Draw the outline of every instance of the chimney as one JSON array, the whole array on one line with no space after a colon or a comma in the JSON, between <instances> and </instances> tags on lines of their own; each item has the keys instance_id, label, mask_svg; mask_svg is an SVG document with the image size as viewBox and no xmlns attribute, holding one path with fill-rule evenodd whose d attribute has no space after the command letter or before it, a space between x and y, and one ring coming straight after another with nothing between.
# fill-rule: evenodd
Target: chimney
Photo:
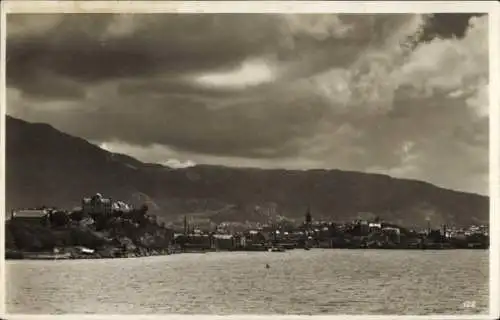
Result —
<instances>
[{"instance_id":1,"label":"chimney","mask_svg":"<svg viewBox=\"0 0 500 320\"><path fill-rule=\"evenodd\" d=\"M187 235L188 233L188 227L187 220L187 216L184 216L184 234Z\"/></svg>"}]
</instances>

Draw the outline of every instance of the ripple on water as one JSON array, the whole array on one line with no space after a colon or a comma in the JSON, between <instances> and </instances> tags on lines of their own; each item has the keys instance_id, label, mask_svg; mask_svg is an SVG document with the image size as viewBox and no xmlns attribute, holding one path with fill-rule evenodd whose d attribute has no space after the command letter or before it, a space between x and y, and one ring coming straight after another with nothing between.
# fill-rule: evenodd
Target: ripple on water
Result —
<instances>
[{"instance_id":1,"label":"ripple on water","mask_svg":"<svg viewBox=\"0 0 500 320\"><path fill-rule=\"evenodd\" d=\"M10 313L127 313L131 314L152 313L228 314L235 313L272 314L429 314L444 313L468 314L484 312L488 306L488 252L476 250L438 251L312 250L306 252L297 250L279 254L263 252L249 253L213 253L201 255L190 254L122 260L44 261L7 261L7 308ZM476 301L476 309L464 309L463 301ZM264 268L267 263L271 268Z\"/></svg>"}]
</instances>

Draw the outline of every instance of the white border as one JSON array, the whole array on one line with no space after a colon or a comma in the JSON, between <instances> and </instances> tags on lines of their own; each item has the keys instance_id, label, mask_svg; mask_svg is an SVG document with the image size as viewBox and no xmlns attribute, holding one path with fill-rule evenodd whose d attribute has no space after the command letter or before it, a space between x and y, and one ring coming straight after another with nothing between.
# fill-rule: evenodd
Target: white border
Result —
<instances>
[{"instance_id":1,"label":"white border","mask_svg":"<svg viewBox=\"0 0 500 320\"><path fill-rule=\"evenodd\" d=\"M14 319L25 320L45 320L62 319L97 320L119 319L122 320L158 320L162 319L175 320L270 320L297 320L301 319L314 320L328 320L332 319L353 320L380 320L384 319L405 320L466 320L489 320L494 318L487 315L451 316L452 315L432 316L408 316L386 315L362 315L358 316L352 315L316 315L312 316L304 315L231 315L224 316L202 315L181 315L177 314L167 315L63 315L8 315L8 320Z\"/></svg>"},{"instance_id":2,"label":"white border","mask_svg":"<svg viewBox=\"0 0 500 320\"><path fill-rule=\"evenodd\" d=\"M489 85L490 121L490 131L489 135L490 139L490 164L489 168L490 196L490 266L489 270L490 280L490 314L496 319L500 318L500 275L500 220L498 216L498 211L500 191L500 167L499 138L500 130L499 126L500 116L500 94L498 90L500 89L500 65L499 61L500 53L500 4L497 2L496 10L489 18L489 54L490 64L489 73L490 81Z\"/></svg>"},{"instance_id":3,"label":"white border","mask_svg":"<svg viewBox=\"0 0 500 320\"><path fill-rule=\"evenodd\" d=\"M132 315L128 316L118 315L66 315L62 316L50 315L8 315L8 319L72 319L76 317L80 319L107 319L111 318L130 319L243 319L297 319L310 318L315 320L326 319L475 319L498 319L500 315L499 303L500 299L500 280L499 276L500 266L500 220L496 213L499 205L500 187L499 183L500 165L499 143L500 93L496 90L500 89L500 26L499 17L500 5L493 1L408 1L402 2L320 1L201 1L178 2L174 1L18 1L4 0L2 4L0 30L1 34L0 103L0 204L5 204L5 111L6 107L5 72L5 63L6 13L178 13L335 13L395 13L480 12L489 13L490 77L490 162L489 166L490 202L490 311L489 315L440 316L377 316L373 315L359 316L338 315L332 316L238 315L225 316L193 315L162 315L150 316ZM0 236L0 316L5 315L5 303L1 303L5 297L4 237ZM0 234L4 236L5 207L0 205Z\"/></svg>"},{"instance_id":4,"label":"white border","mask_svg":"<svg viewBox=\"0 0 500 320\"><path fill-rule=\"evenodd\" d=\"M5 142L6 123L5 119L6 109L6 74L5 70L6 46L6 20L3 8L4 4L2 2L0 12L0 63L1 61L0 70L0 315L5 313L6 290L5 271L5 255L4 251L5 245L5 219L6 215L5 210Z\"/></svg>"},{"instance_id":5,"label":"white border","mask_svg":"<svg viewBox=\"0 0 500 320\"><path fill-rule=\"evenodd\" d=\"M368 2L358 1L222 1L40 1L4 0L4 8L7 13L128 13L246 13L373 13L426 13L449 12L466 12L483 13L491 12L496 5L488 1L372 1Z\"/></svg>"},{"instance_id":6,"label":"white border","mask_svg":"<svg viewBox=\"0 0 500 320\"><path fill-rule=\"evenodd\" d=\"M178 314L166 315L63 315L8 315L8 320L16 319L23 320L41 320L66 319L68 320L77 318L79 320L106 320L110 319L131 320L158 320L162 319L175 320L300 320L306 319L309 320L328 320L332 319L345 320L380 320L384 319L405 320L470 320L491 320L495 318L485 315L479 315L457 316L448 315L436 316L409 316L387 315L317 315L312 316L304 315L230 315L224 316L202 315L182 315Z\"/></svg>"}]
</instances>

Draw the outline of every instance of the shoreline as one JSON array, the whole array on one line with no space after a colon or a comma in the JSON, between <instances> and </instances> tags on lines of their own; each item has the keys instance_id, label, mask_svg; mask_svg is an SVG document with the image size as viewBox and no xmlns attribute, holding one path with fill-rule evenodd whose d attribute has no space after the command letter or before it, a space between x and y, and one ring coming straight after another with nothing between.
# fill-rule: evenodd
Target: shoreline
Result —
<instances>
[{"instance_id":1,"label":"shoreline","mask_svg":"<svg viewBox=\"0 0 500 320\"><path fill-rule=\"evenodd\" d=\"M47 260L45 261L74 260L91 260L114 259L135 259L140 258L164 256L186 254L224 253L245 252L282 253L282 252L275 252L252 250L201 250L199 251L168 253L161 252L148 254L139 255L131 253L121 256L116 256L112 257L108 256L93 255L83 256L85 255L75 256L64 254L54 254L43 252L19 252L23 256L12 257L5 256L5 260L14 260L18 261L23 260L34 261ZM490 248L428 248L424 249L420 248L311 248L310 250L359 250L370 250L390 251L394 250L403 251L440 251L463 250L479 250L488 251ZM302 249L292 249L284 251L284 252L291 251L309 251Z\"/></svg>"}]
</instances>

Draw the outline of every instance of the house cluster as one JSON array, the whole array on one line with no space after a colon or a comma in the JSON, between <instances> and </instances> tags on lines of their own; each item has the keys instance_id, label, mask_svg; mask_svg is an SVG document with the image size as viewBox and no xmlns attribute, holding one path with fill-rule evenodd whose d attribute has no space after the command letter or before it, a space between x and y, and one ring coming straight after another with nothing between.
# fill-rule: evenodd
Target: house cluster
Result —
<instances>
[{"instance_id":1,"label":"house cluster","mask_svg":"<svg viewBox=\"0 0 500 320\"><path fill-rule=\"evenodd\" d=\"M182 251L229 250L266 250L277 246L290 249L315 247L324 248L438 248L461 247L470 248L474 247L483 248L489 246L488 227L483 225L478 226L474 225L467 228L456 228L444 226L434 230L429 227L425 230L419 231L410 230L384 221L372 215L371 218L360 218L348 223L339 223L313 220L310 208L305 215L303 222L297 225L277 222L256 226L237 232L230 230L229 225L223 223L210 230L201 230L188 224L186 216L184 220L184 228L173 235L172 247ZM81 207L71 212L63 211L53 208L39 208L14 211L11 216L11 220L21 220L25 222L49 225L66 225L70 222L89 226L94 224L103 217L124 217L128 211L131 217L141 211L122 201L114 201L98 193L93 196L82 198ZM146 215L141 217L157 224L156 217Z\"/></svg>"},{"instance_id":2,"label":"house cluster","mask_svg":"<svg viewBox=\"0 0 500 320\"><path fill-rule=\"evenodd\" d=\"M243 250L254 251L267 250L273 247L281 247L286 249L319 247L324 248L358 247L362 246L363 237L367 238L371 236L371 241L400 243L400 229L393 226L385 225L379 221L357 220L349 224L337 224L332 222L318 221L313 221L310 210L308 210L302 223L298 225L284 224L265 224L239 232L231 233L225 224L218 225L215 232L203 231L189 226L184 218L184 232L175 233L174 242L184 250L207 250L211 249L222 250Z\"/></svg>"},{"instance_id":3,"label":"house cluster","mask_svg":"<svg viewBox=\"0 0 500 320\"><path fill-rule=\"evenodd\" d=\"M482 235L488 236L489 234L489 227L485 225L472 225L467 228L448 228L444 231L446 238L466 238L467 236Z\"/></svg>"},{"instance_id":4,"label":"house cluster","mask_svg":"<svg viewBox=\"0 0 500 320\"><path fill-rule=\"evenodd\" d=\"M91 197L86 197L82 199L81 209L84 214L92 216L97 215L110 215L117 211L126 212L133 211L134 207L122 201L114 201L110 198L106 198L102 196L102 194L98 193Z\"/></svg>"},{"instance_id":5,"label":"house cluster","mask_svg":"<svg viewBox=\"0 0 500 320\"><path fill-rule=\"evenodd\" d=\"M266 224L239 232L229 232L223 223L217 227L215 232L204 231L197 229L190 229L185 220L184 232L176 233L174 242L185 250L244 250L253 251L264 250L278 246L288 249L299 248L373 248L404 249L419 248L440 249L457 247L462 248L488 248L487 227L483 226L472 226L466 229L456 229L443 226L439 229L428 228L421 231L415 231L382 221L376 217L369 219L357 219L348 223L338 223L322 221L313 221L309 209L303 222L299 225ZM463 233L463 239L459 238Z\"/></svg>"}]
</instances>

